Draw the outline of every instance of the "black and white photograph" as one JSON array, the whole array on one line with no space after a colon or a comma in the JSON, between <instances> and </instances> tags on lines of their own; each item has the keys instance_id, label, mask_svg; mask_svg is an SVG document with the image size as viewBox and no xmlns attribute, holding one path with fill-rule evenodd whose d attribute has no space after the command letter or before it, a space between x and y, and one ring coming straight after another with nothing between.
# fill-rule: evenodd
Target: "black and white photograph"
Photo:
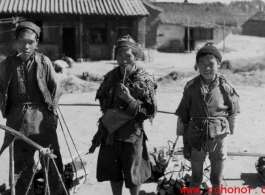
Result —
<instances>
[{"instance_id":1,"label":"black and white photograph","mask_svg":"<svg viewBox=\"0 0 265 195\"><path fill-rule=\"evenodd\" d=\"M0 180L0 195L220 195L265 194L265 28L265 0L0 0Z\"/></svg>"}]
</instances>

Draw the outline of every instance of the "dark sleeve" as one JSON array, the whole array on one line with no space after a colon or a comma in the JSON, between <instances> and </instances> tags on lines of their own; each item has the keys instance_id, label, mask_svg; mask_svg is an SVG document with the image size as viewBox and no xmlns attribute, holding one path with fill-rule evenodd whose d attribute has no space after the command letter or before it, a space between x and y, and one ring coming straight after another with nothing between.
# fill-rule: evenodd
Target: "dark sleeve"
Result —
<instances>
[{"instance_id":1,"label":"dark sleeve","mask_svg":"<svg viewBox=\"0 0 265 195\"><path fill-rule=\"evenodd\" d=\"M105 104L107 100L106 101L107 94L109 91L108 92L103 90L104 86L109 80L109 73L107 73L104 78L103 82L100 85L99 89L97 91L95 99L96 101L98 98L100 106L102 112L105 113L106 111ZM111 88L110 90L112 90Z\"/></svg>"},{"instance_id":2,"label":"dark sleeve","mask_svg":"<svg viewBox=\"0 0 265 195\"><path fill-rule=\"evenodd\" d=\"M51 97L53 101L54 107L54 109L56 109L58 105L59 98L61 95L62 94L60 88L59 82L56 75L55 71L49 58L45 57L44 57L46 65L47 65L47 73L46 78L48 90L50 91Z\"/></svg>"},{"instance_id":3,"label":"dark sleeve","mask_svg":"<svg viewBox=\"0 0 265 195\"><path fill-rule=\"evenodd\" d=\"M0 88L0 109L2 112L2 107L4 99L3 92L1 89L1 86Z\"/></svg>"},{"instance_id":4,"label":"dark sleeve","mask_svg":"<svg viewBox=\"0 0 265 195\"><path fill-rule=\"evenodd\" d=\"M180 119L181 117L181 121L185 124L188 124L190 120L190 110L191 102L190 93L191 93L190 91L185 89L183 95L183 96L179 105L175 113L175 115L177 115Z\"/></svg>"},{"instance_id":5,"label":"dark sleeve","mask_svg":"<svg viewBox=\"0 0 265 195\"><path fill-rule=\"evenodd\" d=\"M147 119L153 119L157 111L157 104L155 96L156 84L148 83L148 82L144 84L143 90L139 99L133 99L129 104L126 110L125 109L125 113L131 116L133 116L135 121L143 121Z\"/></svg>"},{"instance_id":6,"label":"dark sleeve","mask_svg":"<svg viewBox=\"0 0 265 195\"><path fill-rule=\"evenodd\" d=\"M0 65L0 109L2 109L3 100L4 96L4 88L5 72L5 61L7 60L5 60L1 62Z\"/></svg>"}]
</instances>

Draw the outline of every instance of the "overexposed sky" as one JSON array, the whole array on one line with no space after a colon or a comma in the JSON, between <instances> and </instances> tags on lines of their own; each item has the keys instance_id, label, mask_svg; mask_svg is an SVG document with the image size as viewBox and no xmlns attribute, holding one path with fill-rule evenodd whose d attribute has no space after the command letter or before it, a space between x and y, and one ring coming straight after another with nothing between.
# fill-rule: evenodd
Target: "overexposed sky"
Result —
<instances>
[{"instance_id":1,"label":"overexposed sky","mask_svg":"<svg viewBox=\"0 0 265 195\"><path fill-rule=\"evenodd\" d=\"M246 1L244 0L188 0L189 3L195 3L210 2L218 2L227 3L227 4L231 2L232 1ZM155 0L158 2L184 2L184 0ZM265 0L261 0L264 2L265 2ZM246 0L249 1L251 0Z\"/></svg>"}]
</instances>

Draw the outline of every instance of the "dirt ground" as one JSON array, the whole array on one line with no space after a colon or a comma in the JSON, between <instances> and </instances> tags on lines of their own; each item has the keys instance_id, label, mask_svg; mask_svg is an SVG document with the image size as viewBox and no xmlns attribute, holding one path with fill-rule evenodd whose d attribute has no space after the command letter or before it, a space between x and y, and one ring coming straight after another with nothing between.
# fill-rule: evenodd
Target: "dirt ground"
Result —
<instances>
[{"instance_id":1,"label":"dirt ground","mask_svg":"<svg viewBox=\"0 0 265 195\"><path fill-rule=\"evenodd\" d=\"M241 112L238 119L238 124L236 134L228 136L228 151L233 152L264 153L265 125L264 115L265 113L265 86L256 87L238 84L235 86L240 98ZM97 122L101 115L101 113L98 106L59 106L62 112L78 150L86 153L91 144L91 140L97 129ZM249 187L253 188L250 194L262 194L262 187L265 187L264 181L258 175L255 168L255 163L258 157L248 157L228 156L224 174L224 185L226 182L227 187ZM192 71L194 65L196 53L184 54L169 54L153 52L154 58L154 62L147 62L142 64L153 71L156 78L163 76L174 70L187 71ZM148 143L148 148L167 146L167 140L175 141L176 135L176 127L177 117L172 114L157 113L152 125L147 120L145 123L146 132L149 139ZM186 78L180 81L160 84L157 93L158 110L163 111L174 112L178 105L182 96L183 88L185 84L190 78ZM98 148L94 154L82 155L83 160L87 162L87 166L90 172L89 178L76 194L81 195L85 194L100 195L111 194L110 186L108 182L98 183L96 179L96 168ZM232 40L236 39L243 40L248 47L243 47L239 45L242 49L241 51L235 51L225 54L224 58L229 59L239 58L246 59L250 57L263 55L262 46L265 50L265 39L259 39L253 38L252 42L255 46L255 51L250 46L248 37L235 36ZM112 69L117 64L113 61L96 62L75 64L74 69L70 69L70 74L79 75L86 71L101 75ZM61 104L82 103L87 103L98 104L94 99L95 95L95 91L87 93L76 92L64 94L60 101ZM5 183L8 185L8 149L0 156L0 184ZM58 134L63 158L70 158L66 143L61 129L58 125ZM156 195L156 183L147 183L142 185L140 195ZM72 153L76 153L75 152L68 135L68 141L71 146ZM182 147L182 139L177 142L177 147ZM0 140L3 139L4 132L0 130ZM125 188L123 195L129 195L129 191ZM0 117L0 124L5 124L5 120ZM237 195L242 193L233 193Z\"/></svg>"}]
</instances>

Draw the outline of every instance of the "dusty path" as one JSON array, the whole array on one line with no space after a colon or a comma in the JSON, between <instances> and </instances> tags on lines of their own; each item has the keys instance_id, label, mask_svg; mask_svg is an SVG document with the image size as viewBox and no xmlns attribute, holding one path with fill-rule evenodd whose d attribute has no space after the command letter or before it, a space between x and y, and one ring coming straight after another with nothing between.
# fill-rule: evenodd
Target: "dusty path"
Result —
<instances>
[{"instance_id":1,"label":"dusty path","mask_svg":"<svg viewBox=\"0 0 265 195\"><path fill-rule=\"evenodd\" d=\"M240 96L241 113L239 116L237 132L233 136L229 136L229 141L228 150L233 152L242 151L246 151L256 153L265 153L264 147L265 131L265 122L264 118L265 114L265 87L236 86L238 92ZM101 115L99 107L70 107L62 106L61 109L66 120L77 147L79 151L87 152L93 136L97 129L96 123ZM252 187L253 189L250 194L262 194L261 189L265 184L259 177L255 169L254 164L258 158L252 157L228 157L224 175L225 181L229 187ZM183 71L189 71L193 70L195 59L195 53L187 54L166 54L154 52L155 61L142 64L155 73L156 78L164 76L174 70ZM158 113L152 125L147 121L145 125L147 134L149 139L148 148L167 146L167 140L175 141L176 135L176 116L167 114ZM247 60L264 56L264 50L265 38L260 38L241 36L232 36L226 43L227 47L231 49L230 53L225 54L224 59L234 60L233 59ZM160 86L157 94L158 106L159 110L174 112L178 105L182 94L183 88L188 78L178 82ZM108 195L112 193L108 182L98 183L96 180L96 167L98 148L95 153L91 155L86 155L82 158L88 162L88 167L90 171L89 179L76 194L81 195L87 194L92 195ZM101 62L93 62L77 64L70 70L70 74L79 75L86 71L96 74L102 75L113 68L116 63L113 61L105 61ZM60 102L63 103L94 103L95 92L89 93L78 93L64 94ZM4 183L8 183L8 149L0 156L0 184ZM156 195L156 183L149 183L142 186L140 195ZM60 126L58 132L62 154L64 158L70 158L66 145ZM0 130L0 143L2 143L4 132ZM0 117L0 124L5 124L5 120ZM182 140L179 140L177 147L181 147ZM124 195L129 195L128 190L124 190Z\"/></svg>"},{"instance_id":2,"label":"dusty path","mask_svg":"<svg viewBox=\"0 0 265 195\"><path fill-rule=\"evenodd\" d=\"M242 151L247 150L248 152L265 153L264 148L264 132L265 128L264 111L265 88L247 87L242 86L237 88L241 98L240 102L241 106L241 113L239 117L237 132L234 136L229 136L229 151ZM91 139L96 130L96 123L101 114L98 107L69 107L63 106L61 109L69 127L76 144L78 150L86 152L89 148ZM254 188L252 192L259 192L264 183L255 172L254 165L257 158L247 157L228 157L227 164L224 176L226 182L228 186L246 187L250 186ZM167 146L167 140L175 140L176 118L174 115L162 114L158 113L152 125L146 120L146 131L149 139L148 146L150 148L154 147ZM94 154L84 156L85 161L87 161L90 172L89 180L82 187L77 194L85 194L100 195L110 194L109 182L98 183L95 178L95 174L98 149ZM174 91L165 93L161 86L157 94L159 110L174 112L180 100L182 93L182 88L176 87ZM86 93L64 94L60 103L94 103L95 92L91 93ZM0 158L0 183L8 183L8 151L6 150ZM151 195L156 193L156 184L152 183L142 185L141 195L147 194ZM63 157L66 158L70 157L60 128L58 128L59 139ZM127 189L123 191L125 195L129 194ZM0 141L3 137L2 130L0 133ZM177 147L181 147L181 139L177 145ZM3 119L0 119L0 123L3 124Z\"/></svg>"}]
</instances>

